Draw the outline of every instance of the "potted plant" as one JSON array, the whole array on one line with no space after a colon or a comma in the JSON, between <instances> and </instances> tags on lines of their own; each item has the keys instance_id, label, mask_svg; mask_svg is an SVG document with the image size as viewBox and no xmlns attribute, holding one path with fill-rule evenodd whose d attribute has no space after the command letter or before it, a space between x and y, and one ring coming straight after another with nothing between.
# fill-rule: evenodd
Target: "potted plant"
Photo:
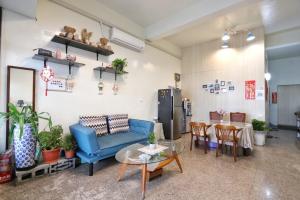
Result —
<instances>
[{"instance_id":1,"label":"potted plant","mask_svg":"<svg viewBox=\"0 0 300 200\"><path fill-rule=\"evenodd\" d=\"M253 129L255 133L255 144L261 146L263 146L265 144L266 132L269 130L267 126L266 125L265 121L257 120L258 119L253 119L252 122Z\"/></svg>"},{"instance_id":2,"label":"potted plant","mask_svg":"<svg viewBox=\"0 0 300 200\"><path fill-rule=\"evenodd\" d=\"M153 132L151 133L150 133L148 137L149 147L151 149L155 149L156 147L156 140L154 132Z\"/></svg>"},{"instance_id":3,"label":"potted plant","mask_svg":"<svg viewBox=\"0 0 300 200\"><path fill-rule=\"evenodd\" d=\"M24 106L19 110L13 103L8 103L8 108L9 108L7 113L1 112L0 114L0 118L10 121L9 134L9 139L11 143L12 141L14 151L15 161L15 165L18 170L24 170L29 169L35 166L35 161L36 141L38 133L38 129L39 119L43 119L47 121L49 128L53 125L49 114L44 112L38 113L33 110L31 106Z\"/></svg>"},{"instance_id":4,"label":"potted plant","mask_svg":"<svg viewBox=\"0 0 300 200\"><path fill-rule=\"evenodd\" d=\"M123 74L124 72L124 68L127 66L128 62L127 64L127 60L125 57L124 59L116 58L116 59L112 61L112 68L115 69L117 74Z\"/></svg>"},{"instance_id":5,"label":"potted plant","mask_svg":"<svg viewBox=\"0 0 300 200\"><path fill-rule=\"evenodd\" d=\"M75 155L75 149L76 147L74 138L70 133L66 135L63 138L62 146L65 152L65 157L69 159L74 157Z\"/></svg>"},{"instance_id":6,"label":"potted plant","mask_svg":"<svg viewBox=\"0 0 300 200\"><path fill-rule=\"evenodd\" d=\"M40 146L42 150L43 159L45 163L51 163L56 162L59 158L62 142L62 139L61 139L63 131L61 125L57 125L50 128L50 131L43 131L38 134L38 141Z\"/></svg>"}]
</instances>

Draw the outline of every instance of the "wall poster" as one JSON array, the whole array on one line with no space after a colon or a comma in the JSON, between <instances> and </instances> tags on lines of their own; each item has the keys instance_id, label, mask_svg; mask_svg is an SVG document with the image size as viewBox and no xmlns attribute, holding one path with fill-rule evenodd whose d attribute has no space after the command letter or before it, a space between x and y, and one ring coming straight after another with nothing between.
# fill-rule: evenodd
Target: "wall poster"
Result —
<instances>
[{"instance_id":1,"label":"wall poster","mask_svg":"<svg viewBox=\"0 0 300 200\"><path fill-rule=\"evenodd\" d=\"M249 81L245 81L245 99L248 100L254 100L256 96L256 81L254 80L247 80Z\"/></svg>"}]
</instances>

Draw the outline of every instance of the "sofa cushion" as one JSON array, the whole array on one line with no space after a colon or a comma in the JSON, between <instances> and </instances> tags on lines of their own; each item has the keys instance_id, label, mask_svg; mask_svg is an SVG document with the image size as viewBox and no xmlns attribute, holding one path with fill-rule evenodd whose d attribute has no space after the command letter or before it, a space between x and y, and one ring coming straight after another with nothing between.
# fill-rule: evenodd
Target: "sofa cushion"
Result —
<instances>
[{"instance_id":1,"label":"sofa cushion","mask_svg":"<svg viewBox=\"0 0 300 200\"><path fill-rule=\"evenodd\" d=\"M147 136L142 134L139 134L131 132L121 132L121 133L105 135L106 136L98 137L97 140L98 144L101 150L114 147L120 145L128 144L141 141L142 140L147 140Z\"/></svg>"},{"instance_id":2,"label":"sofa cushion","mask_svg":"<svg viewBox=\"0 0 300 200\"><path fill-rule=\"evenodd\" d=\"M128 116L128 114L116 114L114 115L108 115L107 117L109 129L109 133L111 134L121 132L125 132L129 131Z\"/></svg>"},{"instance_id":3,"label":"sofa cushion","mask_svg":"<svg viewBox=\"0 0 300 200\"><path fill-rule=\"evenodd\" d=\"M79 119L81 125L87 127L95 129L97 136L100 136L108 134L108 130L106 118L105 116L97 116L93 115L95 116L80 116Z\"/></svg>"}]
</instances>

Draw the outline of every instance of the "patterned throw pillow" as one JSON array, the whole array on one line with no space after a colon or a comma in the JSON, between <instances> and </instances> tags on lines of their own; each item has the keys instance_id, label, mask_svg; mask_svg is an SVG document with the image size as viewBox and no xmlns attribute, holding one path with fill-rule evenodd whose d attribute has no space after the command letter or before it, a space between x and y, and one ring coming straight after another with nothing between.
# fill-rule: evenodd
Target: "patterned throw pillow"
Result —
<instances>
[{"instance_id":1,"label":"patterned throw pillow","mask_svg":"<svg viewBox=\"0 0 300 200\"><path fill-rule=\"evenodd\" d=\"M100 136L108 134L108 130L106 118L105 116L80 116L79 119L80 124L83 126L95 129L97 136Z\"/></svg>"},{"instance_id":2,"label":"patterned throw pillow","mask_svg":"<svg viewBox=\"0 0 300 200\"><path fill-rule=\"evenodd\" d=\"M118 114L114 115L108 115L108 120L109 130L110 134L121 132L124 132L129 131L128 116L128 114Z\"/></svg>"}]
</instances>

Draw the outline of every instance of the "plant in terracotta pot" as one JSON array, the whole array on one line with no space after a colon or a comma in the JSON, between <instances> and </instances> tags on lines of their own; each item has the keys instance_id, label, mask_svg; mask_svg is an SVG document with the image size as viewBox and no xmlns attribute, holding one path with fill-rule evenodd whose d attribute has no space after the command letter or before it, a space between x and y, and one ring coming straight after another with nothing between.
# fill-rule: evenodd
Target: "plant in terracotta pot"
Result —
<instances>
[{"instance_id":1,"label":"plant in terracotta pot","mask_svg":"<svg viewBox=\"0 0 300 200\"><path fill-rule=\"evenodd\" d=\"M18 109L14 104L10 103L8 105L9 111L5 113L1 112L0 114L0 118L7 120L9 120L10 124L9 131L10 135L9 138L13 145L15 161L15 165L18 170L24 170L29 169L35 166L35 160L36 142L38 131L39 119L43 119L47 121L49 128L53 125L49 114L45 112L38 113L33 110L31 106L24 106Z\"/></svg>"},{"instance_id":2,"label":"plant in terracotta pot","mask_svg":"<svg viewBox=\"0 0 300 200\"><path fill-rule=\"evenodd\" d=\"M116 59L112 61L112 68L116 70L117 74L123 74L125 72L124 69L127 65L128 63L127 64L127 60L125 57L124 59L116 58Z\"/></svg>"},{"instance_id":3,"label":"plant in terracotta pot","mask_svg":"<svg viewBox=\"0 0 300 200\"><path fill-rule=\"evenodd\" d=\"M68 159L73 158L75 155L75 151L76 145L74 137L70 134L68 134L63 137L63 139L62 146L65 152L65 157Z\"/></svg>"},{"instance_id":4,"label":"plant in terracotta pot","mask_svg":"<svg viewBox=\"0 0 300 200\"><path fill-rule=\"evenodd\" d=\"M61 147L62 145L62 136L63 130L61 126L62 125L57 125L50 128L50 131L43 131L38 134L38 141L40 146L42 150L43 159L45 163L51 163L55 162L59 159Z\"/></svg>"}]
</instances>

